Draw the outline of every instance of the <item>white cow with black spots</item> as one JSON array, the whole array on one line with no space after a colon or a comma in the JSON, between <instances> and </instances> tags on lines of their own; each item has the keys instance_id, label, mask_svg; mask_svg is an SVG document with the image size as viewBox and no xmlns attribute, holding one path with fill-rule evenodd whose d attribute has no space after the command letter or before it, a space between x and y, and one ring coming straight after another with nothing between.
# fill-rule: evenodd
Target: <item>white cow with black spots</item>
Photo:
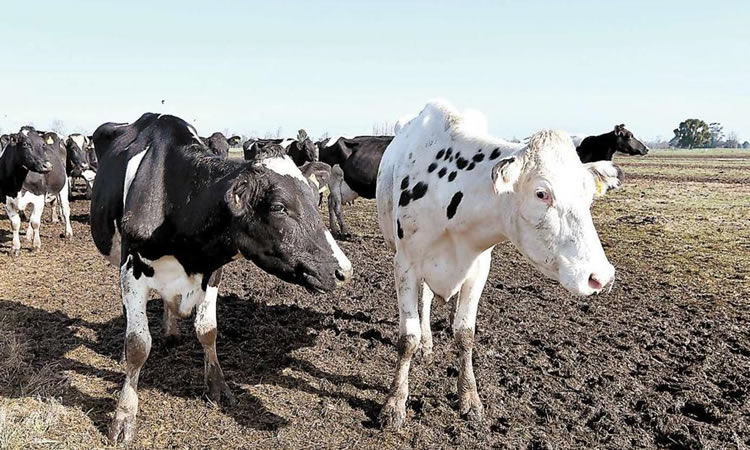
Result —
<instances>
[{"instance_id":1,"label":"white cow with black spots","mask_svg":"<svg viewBox=\"0 0 750 450\"><path fill-rule=\"evenodd\" d=\"M397 371L380 417L382 426L398 428L405 420L410 359L420 345L426 354L432 351L432 339L429 324L430 305L434 295L446 299L458 295L452 328L459 355L458 404L460 414L476 420L481 419L483 407L478 395L472 365L472 352L478 303L489 272L492 248L499 243L510 240L537 270L560 283L575 295L592 295L614 281L615 270L605 256L590 214L591 200L620 185L623 173L609 161L586 164L580 162L570 138L563 132L543 131L535 135L526 146L510 143L482 133L486 125L473 123L443 101L428 103L420 114L401 129L383 156L377 180L377 203L379 223L386 242L395 251L394 270L400 318ZM422 321L418 310L420 291L423 300Z\"/></svg>"}]
</instances>

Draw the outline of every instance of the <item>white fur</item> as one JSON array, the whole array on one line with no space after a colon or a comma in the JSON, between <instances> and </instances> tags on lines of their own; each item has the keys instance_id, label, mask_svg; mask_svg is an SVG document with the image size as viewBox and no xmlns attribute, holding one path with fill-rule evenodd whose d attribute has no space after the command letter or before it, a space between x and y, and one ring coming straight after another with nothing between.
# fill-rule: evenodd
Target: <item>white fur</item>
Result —
<instances>
[{"instance_id":1,"label":"white fur","mask_svg":"<svg viewBox=\"0 0 750 450\"><path fill-rule=\"evenodd\" d=\"M137 173L137 171L143 158L150 147L149 144L145 149L134 156L129 160L127 165L124 183L123 198L123 207L125 207L127 198L129 191L131 185Z\"/></svg>"},{"instance_id":2,"label":"white fur","mask_svg":"<svg viewBox=\"0 0 750 450\"><path fill-rule=\"evenodd\" d=\"M78 134L70 135L70 139L78 145L80 149L84 149L85 139L86 138L82 135Z\"/></svg>"},{"instance_id":3,"label":"white fur","mask_svg":"<svg viewBox=\"0 0 750 450\"><path fill-rule=\"evenodd\" d=\"M290 138L285 138L285 139L281 141L279 145L283 148L285 149L289 147L295 140L296 139Z\"/></svg>"},{"instance_id":4,"label":"white fur","mask_svg":"<svg viewBox=\"0 0 750 450\"><path fill-rule=\"evenodd\" d=\"M326 238L332 250L333 255L337 261L341 270L345 273L347 280L351 275L353 270L352 265L350 261L343 252L338 245L329 231L326 230L325 233Z\"/></svg>"},{"instance_id":5,"label":"white fur","mask_svg":"<svg viewBox=\"0 0 750 450\"><path fill-rule=\"evenodd\" d=\"M291 176L300 180L307 185L307 181L304 177L299 169L290 157L286 155L282 157L265 158L260 160L259 164L281 175L286 175Z\"/></svg>"},{"instance_id":6,"label":"white fur","mask_svg":"<svg viewBox=\"0 0 750 450\"><path fill-rule=\"evenodd\" d=\"M458 294L453 326L456 337L473 336L479 299L488 275L492 248L500 242L511 240L539 271L557 280L574 294L587 295L599 291L589 287L589 275L593 273L606 285L614 276L614 269L606 259L591 218L589 208L594 195L595 184L591 169L581 164L570 138L564 133L547 131L536 134L526 147L488 136L486 120L480 113L460 114L445 101L429 102L419 115L400 130L384 154L379 168L376 193L379 224L387 244L395 250L394 269L400 317L399 337L412 336L429 350L433 347L428 314L433 295L446 299ZM391 392L384 408L385 416L405 414L404 406L407 393L409 355L401 359L393 386L399 387ZM420 181L428 185L425 196L401 206L402 181L408 178L408 190ZM457 168L457 153L469 163L480 150L485 157L470 170ZM617 171L612 167L596 167L598 176L607 178L605 183L610 186ZM459 408L482 408L474 386L473 400L459 399ZM448 217L448 206L459 191L463 196L452 217ZM438 176L441 167L458 174L452 182ZM548 203L536 197L538 190L547 190L553 200ZM420 287L424 302L421 324L418 310ZM444 157L449 147L455 161L446 161ZM438 169L427 170L436 161ZM497 158L489 158L496 148Z\"/></svg>"}]
</instances>

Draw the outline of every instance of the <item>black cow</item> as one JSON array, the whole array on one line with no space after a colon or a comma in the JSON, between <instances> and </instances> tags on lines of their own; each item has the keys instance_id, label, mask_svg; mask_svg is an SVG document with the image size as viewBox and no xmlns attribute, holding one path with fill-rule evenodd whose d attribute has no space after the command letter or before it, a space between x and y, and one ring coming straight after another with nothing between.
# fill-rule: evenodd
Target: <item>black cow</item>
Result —
<instances>
[{"instance_id":1,"label":"black cow","mask_svg":"<svg viewBox=\"0 0 750 450\"><path fill-rule=\"evenodd\" d=\"M216 301L223 265L239 257L250 259L262 269L286 281L301 285L313 292L327 292L351 276L351 265L326 229L316 210L314 195L299 170L279 146L269 146L250 161L217 158L203 143L192 126L177 117L148 113L130 125L107 123L95 130L94 139L100 164L91 204L91 232L97 249L119 267L123 303L127 317L127 331L125 339L126 375L109 433L110 440L115 442L122 433L125 442L133 439L138 405L137 386L139 373L150 352L151 340L146 319L146 304L150 290L158 290L165 303L167 335L176 335L176 317L188 317L195 308L195 328L205 354L205 379L210 399L218 403L222 396L230 402L235 399L225 382L216 353Z\"/></svg>"},{"instance_id":2,"label":"black cow","mask_svg":"<svg viewBox=\"0 0 750 450\"><path fill-rule=\"evenodd\" d=\"M318 160L318 155L317 148L304 130L301 128L298 132L297 139L290 143L287 148L287 153L298 167L300 167L306 163Z\"/></svg>"},{"instance_id":3,"label":"black cow","mask_svg":"<svg viewBox=\"0 0 750 450\"><path fill-rule=\"evenodd\" d=\"M607 160L611 161L615 153L618 152L628 155L645 155L650 151L644 143L634 136L632 132L626 129L624 124L615 126L613 131L597 136L591 136L584 138L577 147L577 152L582 163L586 163Z\"/></svg>"},{"instance_id":4,"label":"black cow","mask_svg":"<svg viewBox=\"0 0 750 450\"><path fill-rule=\"evenodd\" d=\"M320 149L320 160L332 166L330 186L330 194L328 199L330 228L336 234L336 227L334 216L338 221L339 234L345 236L349 234L346 229L343 218L342 205L353 202L359 196L369 199L375 199L376 182L379 165L385 150L393 139L393 136L359 136L352 138L338 138L324 143Z\"/></svg>"},{"instance_id":5,"label":"black cow","mask_svg":"<svg viewBox=\"0 0 750 450\"><path fill-rule=\"evenodd\" d=\"M25 210L28 205L32 207L25 239L31 242L34 249L41 248L40 233L40 225L46 198L49 196L54 199L53 214L54 219L58 201L64 218L64 237L72 237L68 199L68 183L65 171L65 155L63 147L59 145L59 138L55 141L50 133L41 134L32 128L28 127L13 137L1 158L11 160L29 152L44 162L39 166L39 160L30 164L21 164L21 169L15 171L12 175L13 186L8 186L8 189L3 188L7 214L11 224L12 236L11 257L20 256L21 245L19 236L21 223L20 212ZM8 162L3 165L3 173L14 164ZM19 178L22 184L18 188ZM2 177L3 184L7 181Z\"/></svg>"},{"instance_id":6,"label":"black cow","mask_svg":"<svg viewBox=\"0 0 750 450\"><path fill-rule=\"evenodd\" d=\"M208 148L216 155L222 158L228 158L230 144L226 138L223 134L219 132L215 132L209 137L204 140Z\"/></svg>"},{"instance_id":7,"label":"black cow","mask_svg":"<svg viewBox=\"0 0 750 450\"><path fill-rule=\"evenodd\" d=\"M0 151L1 151L7 146L10 141L10 135L6 134L2 134L4 135L0 135Z\"/></svg>"}]
</instances>

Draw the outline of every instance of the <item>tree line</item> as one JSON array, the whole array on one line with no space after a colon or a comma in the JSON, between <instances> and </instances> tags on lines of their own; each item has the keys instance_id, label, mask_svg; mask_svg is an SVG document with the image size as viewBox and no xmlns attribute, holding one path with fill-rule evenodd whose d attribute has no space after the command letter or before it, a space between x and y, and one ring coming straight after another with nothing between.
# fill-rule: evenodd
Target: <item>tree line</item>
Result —
<instances>
[{"instance_id":1,"label":"tree line","mask_svg":"<svg viewBox=\"0 0 750 450\"><path fill-rule=\"evenodd\" d=\"M723 127L720 123L716 122L707 123L700 119L695 119L691 118L683 121L673 130L674 136L667 144L671 147L692 149L693 148L741 148L750 149L750 142L746 141L740 143L736 133L730 132L725 135Z\"/></svg>"}]
</instances>

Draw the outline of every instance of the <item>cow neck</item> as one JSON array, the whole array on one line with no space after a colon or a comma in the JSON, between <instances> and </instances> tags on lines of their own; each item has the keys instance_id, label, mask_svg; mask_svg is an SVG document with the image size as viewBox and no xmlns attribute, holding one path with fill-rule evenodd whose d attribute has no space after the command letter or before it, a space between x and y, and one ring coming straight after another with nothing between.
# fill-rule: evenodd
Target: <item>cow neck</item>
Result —
<instances>
[{"instance_id":1,"label":"cow neck","mask_svg":"<svg viewBox=\"0 0 750 450\"><path fill-rule=\"evenodd\" d=\"M517 207L515 187L499 193L495 191L492 174L494 168L500 160L520 154L521 148L517 149L506 147L499 147L503 150L500 157L495 160L487 160L477 165L474 173L465 178L463 202L467 202L470 198L487 199L483 201L471 203L471 208L464 208L461 220L461 228L470 246L480 252L484 251L502 242L509 240L513 241L516 234L516 223L514 219L517 213Z\"/></svg>"},{"instance_id":2,"label":"cow neck","mask_svg":"<svg viewBox=\"0 0 750 450\"><path fill-rule=\"evenodd\" d=\"M0 191L2 192L1 199L4 203L6 196L14 197L20 191L23 181L30 170L23 166L19 157L19 153L15 145L11 150L11 145L8 144L0 157Z\"/></svg>"}]
</instances>

